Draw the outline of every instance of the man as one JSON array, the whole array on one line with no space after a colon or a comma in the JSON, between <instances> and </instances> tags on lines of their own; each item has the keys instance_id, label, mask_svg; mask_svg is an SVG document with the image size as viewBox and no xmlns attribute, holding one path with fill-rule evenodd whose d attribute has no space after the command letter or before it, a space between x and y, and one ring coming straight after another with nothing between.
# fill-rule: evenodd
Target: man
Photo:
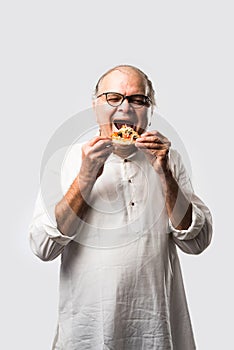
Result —
<instances>
[{"instance_id":1,"label":"man","mask_svg":"<svg viewBox=\"0 0 234 350\"><path fill-rule=\"evenodd\" d=\"M93 107L100 130L100 134L86 143L74 145L65 162L61 176L65 195L52 206L55 217L55 225L51 224L46 217L46 212L39 198L30 230L32 250L43 260L52 260L61 254L60 297L58 330L53 349L74 350L86 349L99 350L103 349L126 350L154 349L159 350L195 350L195 345L184 290L176 246L190 254L199 254L209 245L212 233L211 218L209 211L202 201L194 194L180 156L175 150L170 149L170 141L158 131L147 131L155 104L153 87L147 76L137 68L128 65L114 67L100 78L96 87L93 102ZM133 128L140 136L133 145L114 145L111 138L112 133L117 131L125 124Z\"/></svg>"}]
</instances>

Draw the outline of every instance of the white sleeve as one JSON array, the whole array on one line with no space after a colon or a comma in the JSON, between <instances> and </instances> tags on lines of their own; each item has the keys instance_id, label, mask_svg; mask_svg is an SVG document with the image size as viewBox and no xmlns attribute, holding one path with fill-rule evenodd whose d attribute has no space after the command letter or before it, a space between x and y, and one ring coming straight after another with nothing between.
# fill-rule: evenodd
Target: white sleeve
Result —
<instances>
[{"instance_id":1,"label":"white sleeve","mask_svg":"<svg viewBox=\"0 0 234 350\"><path fill-rule=\"evenodd\" d=\"M31 249L40 259L47 261L55 259L63 250L65 246L73 240L74 240L75 236L64 236L58 229L55 214L55 206L66 192L78 173L80 165L80 157L81 145L77 145L66 155L63 149L58 150L49 160L46 165L43 178L42 178L39 191L36 202L33 217L29 229L30 234L29 236Z\"/></svg>"},{"instance_id":2,"label":"white sleeve","mask_svg":"<svg viewBox=\"0 0 234 350\"><path fill-rule=\"evenodd\" d=\"M169 219L169 232L171 232L174 241L184 252L192 254L198 254L202 252L210 243L212 235L212 219L210 211L200 198L196 196L193 190L191 182L187 172L182 162L181 157L178 152L172 150L170 153L170 166L172 170L173 175L177 181L180 188L184 194L192 204L192 222L189 228L185 230L179 230L175 229Z\"/></svg>"},{"instance_id":3,"label":"white sleeve","mask_svg":"<svg viewBox=\"0 0 234 350\"><path fill-rule=\"evenodd\" d=\"M179 230L174 227L169 218L169 223L170 231L173 232L174 237L175 237L181 240L186 239L191 239L197 236L204 224L205 220L205 216L201 209L193 202L192 203L192 222L189 228L185 230Z\"/></svg>"}]
</instances>

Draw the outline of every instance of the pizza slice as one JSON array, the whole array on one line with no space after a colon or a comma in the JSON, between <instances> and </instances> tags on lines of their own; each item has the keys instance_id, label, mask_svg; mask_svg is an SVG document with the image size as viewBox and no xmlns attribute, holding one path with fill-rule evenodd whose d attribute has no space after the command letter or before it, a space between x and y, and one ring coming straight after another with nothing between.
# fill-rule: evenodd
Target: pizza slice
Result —
<instances>
[{"instance_id":1,"label":"pizza slice","mask_svg":"<svg viewBox=\"0 0 234 350\"><path fill-rule=\"evenodd\" d=\"M113 133L111 136L113 142L118 144L127 145L133 144L136 140L136 139L140 137L140 136L133 128L128 126L125 124L126 125L122 125L122 126L118 131Z\"/></svg>"}]
</instances>

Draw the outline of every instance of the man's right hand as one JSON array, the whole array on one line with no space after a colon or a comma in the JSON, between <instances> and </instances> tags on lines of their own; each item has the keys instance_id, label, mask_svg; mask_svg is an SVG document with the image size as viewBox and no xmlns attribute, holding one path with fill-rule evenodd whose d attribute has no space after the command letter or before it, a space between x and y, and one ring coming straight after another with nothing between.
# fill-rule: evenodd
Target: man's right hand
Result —
<instances>
[{"instance_id":1,"label":"man's right hand","mask_svg":"<svg viewBox=\"0 0 234 350\"><path fill-rule=\"evenodd\" d=\"M106 160L113 151L112 139L98 136L89 141L89 142L83 145L82 150L82 162L79 174L79 181L86 183L90 181L95 182L98 177L102 174L104 166Z\"/></svg>"}]
</instances>

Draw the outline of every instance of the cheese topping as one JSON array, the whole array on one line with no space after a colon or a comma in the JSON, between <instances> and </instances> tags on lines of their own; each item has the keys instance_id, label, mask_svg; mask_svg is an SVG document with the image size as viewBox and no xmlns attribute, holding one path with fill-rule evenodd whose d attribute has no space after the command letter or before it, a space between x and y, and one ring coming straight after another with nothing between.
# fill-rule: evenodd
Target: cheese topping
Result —
<instances>
[{"instance_id":1,"label":"cheese topping","mask_svg":"<svg viewBox=\"0 0 234 350\"><path fill-rule=\"evenodd\" d=\"M134 129L130 127L125 124L126 125L122 125L122 126L118 131L113 133L111 136L113 141L117 143L126 144L131 144L135 142L137 138L141 137L139 135Z\"/></svg>"}]
</instances>

